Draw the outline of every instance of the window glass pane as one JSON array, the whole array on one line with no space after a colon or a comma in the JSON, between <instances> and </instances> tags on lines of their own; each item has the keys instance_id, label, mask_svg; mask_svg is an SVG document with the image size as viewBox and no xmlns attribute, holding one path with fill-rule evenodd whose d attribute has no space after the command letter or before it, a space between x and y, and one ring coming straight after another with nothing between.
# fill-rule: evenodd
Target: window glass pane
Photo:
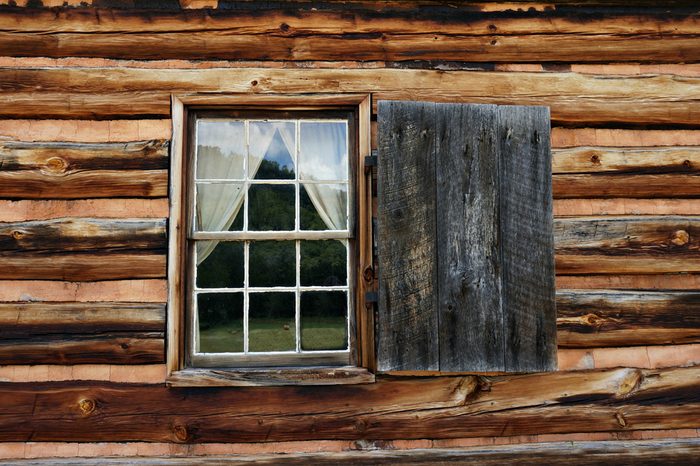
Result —
<instances>
[{"instance_id":1,"label":"window glass pane","mask_svg":"<svg viewBox=\"0 0 700 466\"><path fill-rule=\"evenodd\" d=\"M347 209L347 184L311 184L309 183L300 188L300 228L303 230L347 230L348 226Z\"/></svg>"},{"instance_id":2,"label":"window glass pane","mask_svg":"<svg viewBox=\"0 0 700 466\"><path fill-rule=\"evenodd\" d=\"M347 132L347 124L343 122L302 122L300 124L300 149L299 162L300 180L348 180Z\"/></svg>"},{"instance_id":3,"label":"window glass pane","mask_svg":"<svg viewBox=\"0 0 700 466\"><path fill-rule=\"evenodd\" d=\"M243 121L209 120L198 120L196 137L197 143L197 160L196 175L197 179L244 179L244 160L246 152L245 139L245 126Z\"/></svg>"},{"instance_id":4,"label":"window glass pane","mask_svg":"<svg viewBox=\"0 0 700 466\"><path fill-rule=\"evenodd\" d=\"M251 241L249 248L249 285L253 287L284 286L295 286L296 282L296 249L294 241Z\"/></svg>"},{"instance_id":5,"label":"window glass pane","mask_svg":"<svg viewBox=\"0 0 700 466\"><path fill-rule=\"evenodd\" d=\"M295 226L295 189L294 185L256 185L249 186L249 229L257 231L274 230L294 230Z\"/></svg>"},{"instance_id":6,"label":"window glass pane","mask_svg":"<svg viewBox=\"0 0 700 466\"><path fill-rule=\"evenodd\" d=\"M295 327L295 294L290 292L286 293L274 292L270 293L250 293L249 298L249 351L254 352L279 351L294 351L296 346Z\"/></svg>"},{"instance_id":7,"label":"window glass pane","mask_svg":"<svg viewBox=\"0 0 700 466\"><path fill-rule=\"evenodd\" d=\"M347 286L347 241L331 240L323 240L321 241L301 241L300 251L301 259L300 280L302 286Z\"/></svg>"},{"instance_id":8,"label":"window glass pane","mask_svg":"<svg viewBox=\"0 0 700 466\"><path fill-rule=\"evenodd\" d=\"M244 244L240 242L206 241L196 241L197 259L197 274L196 283L198 288L230 288L243 287L244 265Z\"/></svg>"},{"instance_id":9,"label":"window glass pane","mask_svg":"<svg viewBox=\"0 0 700 466\"><path fill-rule=\"evenodd\" d=\"M300 306L301 314L301 349L306 350L341 350L347 348L347 295L344 291L315 292L302 292Z\"/></svg>"},{"instance_id":10,"label":"window glass pane","mask_svg":"<svg viewBox=\"0 0 700 466\"><path fill-rule=\"evenodd\" d=\"M249 178L254 179L295 179L294 159L295 147L295 122L250 122L250 152L249 161L250 171Z\"/></svg>"},{"instance_id":11,"label":"window glass pane","mask_svg":"<svg viewBox=\"0 0 700 466\"><path fill-rule=\"evenodd\" d=\"M196 231L239 231L243 230L244 198L245 194L243 184L235 183L197 183L196 206Z\"/></svg>"},{"instance_id":12,"label":"window glass pane","mask_svg":"<svg viewBox=\"0 0 700 466\"><path fill-rule=\"evenodd\" d=\"M199 331L199 352L204 353L237 352L243 352L243 293L203 293L196 296L198 313Z\"/></svg>"}]
</instances>

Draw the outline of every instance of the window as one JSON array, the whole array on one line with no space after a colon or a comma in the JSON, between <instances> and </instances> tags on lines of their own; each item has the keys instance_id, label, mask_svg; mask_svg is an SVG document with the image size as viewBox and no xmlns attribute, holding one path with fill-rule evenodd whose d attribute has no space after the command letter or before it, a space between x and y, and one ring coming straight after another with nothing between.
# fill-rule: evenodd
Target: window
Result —
<instances>
[{"instance_id":1,"label":"window","mask_svg":"<svg viewBox=\"0 0 700 466\"><path fill-rule=\"evenodd\" d=\"M190 138L189 168L177 160L184 155L184 137L173 139L168 362L172 385L314 383L354 383L374 380L368 369L391 374L487 373L543 371L556 369L556 328L549 109L530 107L389 101L378 101L376 131L377 159L369 158L370 106L366 97L344 109L336 101L358 97L294 96L292 108L243 107L233 110L196 107L212 101L209 95L189 107L173 105L173 121L189 121L188 127L173 131ZM368 162L376 165L377 187L375 202ZM280 96L258 96L266 105ZM317 108L306 108L307 101L325 103Z\"/></svg>"},{"instance_id":2,"label":"window","mask_svg":"<svg viewBox=\"0 0 700 466\"><path fill-rule=\"evenodd\" d=\"M347 112L201 111L191 114L189 133L193 135L192 164L188 189L188 283L190 304L188 308L188 363L193 366L231 366L346 365L350 363L350 332L352 320L352 275L354 203L351 160L355 160L353 115Z\"/></svg>"},{"instance_id":3,"label":"window","mask_svg":"<svg viewBox=\"0 0 700 466\"><path fill-rule=\"evenodd\" d=\"M171 150L171 213L169 226L168 383L173 386L312 384L365 383L375 379L369 368L373 326L363 298L371 279L358 279L372 262L370 189L362 162L369 153L370 105L367 95L317 96L227 96L189 95L173 97L173 138Z\"/></svg>"}]
</instances>

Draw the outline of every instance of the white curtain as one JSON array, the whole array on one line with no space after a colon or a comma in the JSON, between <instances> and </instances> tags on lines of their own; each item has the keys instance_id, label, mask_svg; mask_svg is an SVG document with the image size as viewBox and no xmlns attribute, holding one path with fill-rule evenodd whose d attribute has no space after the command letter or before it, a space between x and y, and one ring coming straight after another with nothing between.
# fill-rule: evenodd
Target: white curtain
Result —
<instances>
[{"instance_id":1,"label":"white curtain","mask_svg":"<svg viewBox=\"0 0 700 466\"><path fill-rule=\"evenodd\" d=\"M215 147L198 145L198 154L197 167L198 177L234 179L244 179L242 160L245 156L245 137L243 125L226 125L222 121L219 125L227 130L226 134L215 134L223 140L213 142ZM228 231L236 218L244 202L244 185L240 183L201 184L198 186L197 215L199 231ZM287 122L252 122L250 126L249 143L249 157L248 178L253 180L275 135L279 134L289 153L294 155L294 125ZM197 241L197 265L201 264L216 248L218 241Z\"/></svg>"},{"instance_id":2,"label":"white curtain","mask_svg":"<svg viewBox=\"0 0 700 466\"><path fill-rule=\"evenodd\" d=\"M342 123L301 123L300 140L299 173L303 185L319 215L329 229L336 230L345 230L347 226L347 185L306 183L302 180L347 180L347 158L346 125Z\"/></svg>"}]
</instances>

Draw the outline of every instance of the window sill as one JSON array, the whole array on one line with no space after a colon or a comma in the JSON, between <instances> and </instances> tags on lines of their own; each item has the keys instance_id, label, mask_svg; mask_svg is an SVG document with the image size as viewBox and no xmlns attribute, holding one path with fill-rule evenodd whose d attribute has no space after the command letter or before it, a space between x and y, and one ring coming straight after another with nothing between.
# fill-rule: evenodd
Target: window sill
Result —
<instances>
[{"instance_id":1,"label":"window sill","mask_svg":"<svg viewBox=\"0 0 700 466\"><path fill-rule=\"evenodd\" d=\"M166 383L169 387L203 387L226 386L270 386L293 385L337 385L374 383L375 375L364 368L349 366L341 367L272 368L244 369L216 369L208 368L186 369L174 372L167 378Z\"/></svg>"}]
</instances>

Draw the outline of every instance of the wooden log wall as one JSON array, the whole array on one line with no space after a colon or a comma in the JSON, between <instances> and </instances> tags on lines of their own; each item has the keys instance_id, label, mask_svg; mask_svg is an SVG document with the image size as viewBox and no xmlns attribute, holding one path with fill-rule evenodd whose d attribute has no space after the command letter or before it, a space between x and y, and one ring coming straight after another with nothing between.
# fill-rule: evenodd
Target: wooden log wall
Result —
<instances>
[{"instance_id":1,"label":"wooden log wall","mask_svg":"<svg viewBox=\"0 0 700 466\"><path fill-rule=\"evenodd\" d=\"M46 441L261 442L277 440L437 438L699 428L700 413L700 313L700 8L684 5L657 8L610 2L582 7L563 4L465 4L347 3L291 4L218 2L227 8L179 10L156 5L148 11L123 8L127 2L100 1L94 6L27 8L0 6L0 441ZM238 93L273 102L277 94L371 93L373 98L551 106L559 353L561 372L548 375L403 379L389 376L370 386L236 389L168 388L164 385L169 139L170 93ZM575 372L597 354L606 354L605 370ZM29 373L42 367L41 384L10 374ZM567 354L587 354L573 364Z\"/></svg>"}]
</instances>

